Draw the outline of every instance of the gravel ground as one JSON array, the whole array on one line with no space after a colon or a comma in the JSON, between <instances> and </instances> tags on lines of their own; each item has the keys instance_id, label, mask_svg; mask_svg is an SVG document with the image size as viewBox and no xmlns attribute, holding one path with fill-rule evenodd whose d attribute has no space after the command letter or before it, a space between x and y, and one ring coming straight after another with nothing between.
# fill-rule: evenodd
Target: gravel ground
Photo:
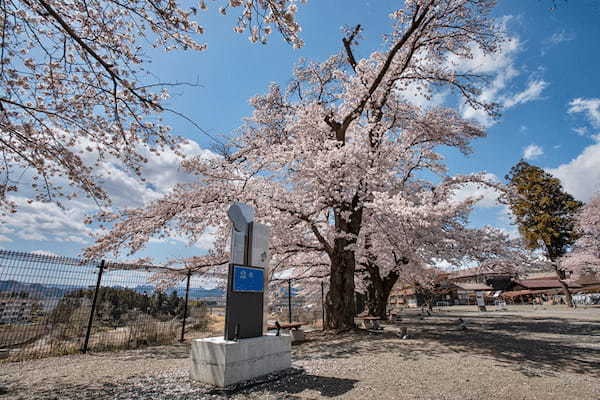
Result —
<instances>
[{"instance_id":1,"label":"gravel ground","mask_svg":"<svg viewBox=\"0 0 600 400\"><path fill-rule=\"evenodd\" d=\"M355 399L557 399L600 400L600 309L569 311L517 307L508 312L472 313L472 307L435 312L431 317L422 317L413 311L403 317L402 321L385 326L384 334L372 334L360 331L333 336L317 332L307 334L309 341L293 347L294 368L278 376L267 377L245 386L219 390L190 380L188 376L189 364L189 344L166 346L124 352L76 355L15 363L0 364L0 382L8 391L0 399L309 399L337 397ZM402 340L395 333L404 326L408 329L409 339ZM456 321L459 316L466 321L467 330L459 330Z\"/></svg>"}]
</instances>

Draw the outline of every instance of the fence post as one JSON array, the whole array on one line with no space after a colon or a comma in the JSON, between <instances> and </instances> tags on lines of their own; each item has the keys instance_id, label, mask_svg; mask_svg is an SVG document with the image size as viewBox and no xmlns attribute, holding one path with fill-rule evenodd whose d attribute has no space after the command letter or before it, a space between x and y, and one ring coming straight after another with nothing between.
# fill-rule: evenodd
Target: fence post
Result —
<instances>
[{"instance_id":1,"label":"fence post","mask_svg":"<svg viewBox=\"0 0 600 400\"><path fill-rule=\"evenodd\" d=\"M184 313L183 317L181 335L180 342L184 342L185 328L188 311L188 302L190 283L191 273L192 275L191 270L188 270L187 275L186 289L185 296Z\"/></svg>"},{"instance_id":2,"label":"fence post","mask_svg":"<svg viewBox=\"0 0 600 400\"><path fill-rule=\"evenodd\" d=\"M324 297L324 283L325 282L321 281L321 295L322 321L322 329L325 330L325 316Z\"/></svg>"},{"instance_id":3,"label":"fence post","mask_svg":"<svg viewBox=\"0 0 600 400\"><path fill-rule=\"evenodd\" d=\"M86 353L88 348L89 339L93 322L93 319L96 307L97 299L105 263L105 260L101 260L99 267L99 271L97 280L93 299L90 314L86 332L86 336L82 350L81 349L82 353Z\"/></svg>"},{"instance_id":4,"label":"fence post","mask_svg":"<svg viewBox=\"0 0 600 400\"><path fill-rule=\"evenodd\" d=\"M289 323L293 322L292 321L292 313L291 294L291 279L288 279L288 315Z\"/></svg>"}]
</instances>

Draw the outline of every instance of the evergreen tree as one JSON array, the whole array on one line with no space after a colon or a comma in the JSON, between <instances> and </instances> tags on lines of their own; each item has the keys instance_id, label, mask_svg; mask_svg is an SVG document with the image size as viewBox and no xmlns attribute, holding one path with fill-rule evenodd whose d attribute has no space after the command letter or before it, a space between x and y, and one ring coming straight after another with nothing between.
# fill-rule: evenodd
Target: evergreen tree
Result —
<instances>
[{"instance_id":1,"label":"evergreen tree","mask_svg":"<svg viewBox=\"0 0 600 400\"><path fill-rule=\"evenodd\" d=\"M504 197L512 212L526 246L531 249L541 249L550 261L556 273L563 288L568 306L574 306L566 283L562 281L565 277L564 272L559 268L558 259L566 253L576 240L578 236L575 229L575 217L582 203L574 199L573 196L563 190L560 180L538 167L522 161L513 166L506 178L509 182L510 194Z\"/></svg>"}]
</instances>

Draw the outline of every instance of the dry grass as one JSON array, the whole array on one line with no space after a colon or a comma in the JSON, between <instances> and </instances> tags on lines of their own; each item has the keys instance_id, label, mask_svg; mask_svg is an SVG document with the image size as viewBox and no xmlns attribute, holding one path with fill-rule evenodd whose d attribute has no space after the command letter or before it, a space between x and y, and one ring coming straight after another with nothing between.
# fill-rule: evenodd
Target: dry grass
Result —
<instances>
[{"instance_id":1,"label":"dry grass","mask_svg":"<svg viewBox=\"0 0 600 400\"><path fill-rule=\"evenodd\" d=\"M180 339L181 331L181 320L160 321L149 316L141 316L132 325L128 326L112 328L106 327L94 327L88 343L88 350L92 352L109 351L117 351L148 346L165 345L174 343ZM80 353L85 339L85 331L76 332L67 326L63 327L59 326L43 335L33 336L29 343L11 349L9 357L5 361L19 361L49 357L61 356ZM186 331L186 337L205 337L223 331L224 322L222 317L217 316L209 319L208 330L206 321L200 324L191 320ZM25 333L33 330L24 329Z\"/></svg>"},{"instance_id":2,"label":"dry grass","mask_svg":"<svg viewBox=\"0 0 600 400\"><path fill-rule=\"evenodd\" d=\"M225 320L225 319L224 315L212 315L211 314L210 319L208 326L208 331L215 333L220 333L224 332Z\"/></svg>"}]
</instances>

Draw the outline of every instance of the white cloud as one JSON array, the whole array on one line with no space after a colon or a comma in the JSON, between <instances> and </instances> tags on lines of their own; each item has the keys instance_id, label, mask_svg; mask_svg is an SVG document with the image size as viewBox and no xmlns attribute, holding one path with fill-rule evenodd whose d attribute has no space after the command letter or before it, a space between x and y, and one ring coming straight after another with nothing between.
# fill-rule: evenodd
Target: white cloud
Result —
<instances>
[{"instance_id":1,"label":"white cloud","mask_svg":"<svg viewBox=\"0 0 600 400\"><path fill-rule=\"evenodd\" d=\"M589 131L587 127L577 127L572 129L577 135L582 136L587 136Z\"/></svg>"},{"instance_id":2,"label":"white cloud","mask_svg":"<svg viewBox=\"0 0 600 400\"><path fill-rule=\"evenodd\" d=\"M406 101L423 109L440 106L444 103L449 93L448 91L435 91L435 89L425 83L420 82L419 84L415 83L402 88L399 92Z\"/></svg>"},{"instance_id":3,"label":"white cloud","mask_svg":"<svg viewBox=\"0 0 600 400\"><path fill-rule=\"evenodd\" d=\"M572 32L569 32L569 33L564 30L555 33L544 41L545 44L557 45L561 43L575 40L576 36L576 34Z\"/></svg>"},{"instance_id":4,"label":"white cloud","mask_svg":"<svg viewBox=\"0 0 600 400\"><path fill-rule=\"evenodd\" d=\"M24 196L9 196L10 200L16 203L18 207L17 213L7 215L2 222L13 232L8 235L14 239L30 241L46 241L59 242L88 243L93 230L83 223L86 212L91 210L93 206L88 202L80 200L72 200L65 203L69 208L62 208L54 203L47 203L36 201L31 202Z\"/></svg>"},{"instance_id":5,"label":"white cloud","mask_svg":"<svg viewBox=\"0 0 600 400\"><path fill-rule=\"evenodd\" d=\"M573 32L567 32L563 29L562 31L553 33L551 36L542 41L541 52L540 50L541 56L545 56L548 51L550 47L556 46L562 43L572 41L576 39L576 34Z\"/></svg>"},{"instance_id":6,"label":"white cloud","mask_svg":"<svg viewBox=\"0 0 600 400\"><path fill-rule=\"evenodd\" d=\"M547 169L548 172L560 179L566 191L573 195L577 199L583 201L588 201L594 193L600 190L600 139L598 142L585 148L581 154L574 159L553 169Z\"/></svg>"},{"instance_id":7,"label":"white cloud","mask_svg":"<svg viewBox=\"0 0 600 400\"><path fill-rule=\"evenodd\" d=\"M576 98L569 103L568 113L584 113L584 114L592 125L596 128L600 128L600 98L591 98L587 99L583 98Z\"/></svg>"},{"instance_id":8,"label":"white cloud","mask_svg":"<svg viewBox=\"0 0 600 400\"><path fill-rule=\"evenodd\" d=\"M491 54L487 54L473 44L472 48L473 58L469 60L464 59L454 60L450 60L457 71L478 74L492 75L494 78L490 85L482 89L481 93L478 99L483 102L501 102L499 99L501 92L505 89L509 82L519 74L517 70L514 66L514 59L521 49L521 43L517 37L508 37L505 41L501 43L497 51ZM482 125L488 127L493 125L494 121L484 110L478 109L477 110L468 105L463 103L461 106L461 111L464 118L473 119Z\"/></svg>"},{"instance_id":9,"label":"white cloud","mask_svg":"<svg viewBox=\"0 0 600 400\"><path fill-rule=\"evenodd\" d=\"M472 56L470 59L462 58L455 56L451 56L448 62L450 68L460 73L467 73L479 75L486 75L493 79L487 87L481 88L481 92L478 98L480 101L489 103L494 102L499 102L498 97L501 91L507 86L508 82L519 74L517 70L514 66L514 57L522 50L522 44L518 37L505 34L505 40L500 43L496 51L492 53L486 53L479 46L474 43L470 45ZM486 127L493 125L494 121L484 110L479 109L475 109L463 102L460 106L460 110L464 118L472 119ZM505 16L499 20L498 28L506 33L508 31L507 24L513 19L512 16Z\"/></svg>"},{"instance_id":10,"label":"white cloud","mask_svg":"<svg viewBox=\"0 0 600 400\"><path fill-rule=\"evenodd\" d=\"M496 52L492 53L486 53L476 44L471 45L472 58L468 59L456 56L450 57L449 62L457 71L484 74L496 73L500 71L509 69L513 63L514 57L521 49L521 43L518 37L510 36L500 43ZM502 29L506 30L506 27Z\"/></svg>"},{"instance_id":11,"label":"white cloud","mask_svg":"<svg viewBox=\"0 0 600 400\"><path fill-rule=\"evenodd\" d=\"M499 193L492 187L486 185L471 183L469 183L464 185L459 189L454 192L453 199L458 202L463 201L469 198L477 198L481 199L477 202L477 206L485 208L489 208L496 207ZM498 183L499 181L496 175L487 172L484 177L487 180L493 183Z\"/></svg>"},{"instance_id":12,"label":"white cloud","mask_svg":"<svg viewBox=\"0 0 600 400\"><path fill-rule=\"evenodd\" d=\"M199 239L195 244L195 246L203 250L208 250L212 248L214 243L216 239L216 229L212 228L209 227L205 232L203 232Z\"/></svg>"},{"instance_id":13,"label":"white cloud","mask_svg":"<svg viewBox=\"0 0 600 400\"><path fill-rule=\"evenodd\" d=\"M534 80L529 83L527 88L523 91L516 94L504 100L504 107L509 108L519 104L521 104L539 99L543 90L548 86L548 83L543 80Z\"/></svg>"},{"instance_id":14,"label":"white cloud","mask_svg":"<svg viewBox=\"0 0 600 400\"><path fill-rule=\"evenodd\" d=\"M481 90L478 100L487 103L497 103L507 108L539 99L544 89L548 86L547 82L539 78L530 80L526 88L519 92L513 93L508 89L510 82L519 75L519 71L515 66L516 56L522 51L523 45L517 36L508 36L506 40L500 44L498 49L495 53L487 54L474 45L472 49L473 59L461 59L455 58L451 59L451 64L457 71L469 73L488 75L493 77L492 82ZM464 102L460 107L463 118L473 119L485 127L491 127L495 122L484 110L473 108ZM509 20L505 19L504 24Z\"/></svg>"},{"instance_id":15,"label":"white cloud","mask_svg":"<svg viewBox=\"0 0 600 400\"><path fill-rule=\"evenodd\" d=\"M118 160L112 159L102 163L99 172L102 182L102 186L109 195L115 208L138 207L145 203L159 198L170 190L174 184L188 182L195 178L180 169L181 158L172 151L166 150L158 154L151 152L146 148L140 148L139 152L147 158L148 162L143 166L142 173L145 181L141 180L123 168ZM210 151L202 148L195 142L191 140L181 146L180 151L187 157L199 156L205 158L212 158L217 156Z\"/></svg>"},{"instance_id":16,"label":"white cloud","mask_svg":"<svg viewBox=\"0 0 600 400\"><path fill-rule=\"evenodd\" d=\"M12 242L14 241L10 238L6 236L2 235L0 235L0 242Z\"/></svg>"},{"instance_id":17,"label":"white cloud","mask_svg":"<svg viewBox=\"0 0 600 400\"><path fill-rule=\"evenodd\" d=\"M526 160L531 160L536 158L544 154L543 149L539 146L535 144L531 144L524 149L523 154L523 158Z\"/></svg>"},{"instance_id":18,"label":"white cloud","mask_svg":"<svg viewBox=\"0 0 600 400\"><path fill-rule=\"evenodd\" d=\"M15 230L11 229L4 225L0 225L0 234L13 233L14 231Z\"/></svg>"},{"instance_id":19,"label":"white cloud","mask_svg":"<svg viewBox=\"0 0 600 400\"><path fill-rule=\"evenodd\" d=\"M50 256L59 256L59 255L53 252L45 250L38 249L31 252L33 254L43 255Z\"/></svg>"},{"instance_id":20,"label":"white cloud","mask_svg":"<svg viewBox=\"0 0 600 400\"><path fill-rule=\"evenodd\" d=\"M98 206L90 199L84 196L70 200L61 200L62 207L52 202L29 201L33 196L29 189L22 190L8 197L18 205L17 213L4 216L0 230L0 234L10 240L45 241L54 243L67 242L87 246L91 244L93 235L99 233L98 229L84 223L86 216L99 211ZM158 198L169 191L173 184L192 181L193 177L180 169L181 158L171 151L165 151L159 154L152 153L146 148L138 149L148 160L142 170L145 181L136 177L113 158L105 159L95 170L102 180L101 184L112 200L112 209L137 207ZM217 157L214 153L202 148L193 140L182 145L181 150L187 157L197 156L205 158ZM202 236L199 247L204 249L212 243L210 236ZM58 183L69 185L67 181ZM177 237L176 241L184 241Z\"/></svg>"},{"instance_id":21,"label":"white cloud","mask_svg":"<svg viewBox=\"0 0 600 400\"><path fill-rule=\"evenodd\" d=\"M516 36L511 36L507 25L513 19L510 15L499 20L499 26L505 35L505 40L499 44L496 52L490 54L483 52L476 44L471 45L472 59L466 59L455 57L450 57L450 66L458 72L490 76L492 80L488 86L482 88L478 100L485 103L496 103L508 108L531 101L539 99L544 89L548 86L547 82L539 78L531 79L526 88L515 94L508 86L520 73L515 64L516 57L523 49L523 42ZM486 127L492 126L496 122L483 110L474 108L463 102L460 107L463 118L472 119Z\"/></svg>"}]
</instances>

